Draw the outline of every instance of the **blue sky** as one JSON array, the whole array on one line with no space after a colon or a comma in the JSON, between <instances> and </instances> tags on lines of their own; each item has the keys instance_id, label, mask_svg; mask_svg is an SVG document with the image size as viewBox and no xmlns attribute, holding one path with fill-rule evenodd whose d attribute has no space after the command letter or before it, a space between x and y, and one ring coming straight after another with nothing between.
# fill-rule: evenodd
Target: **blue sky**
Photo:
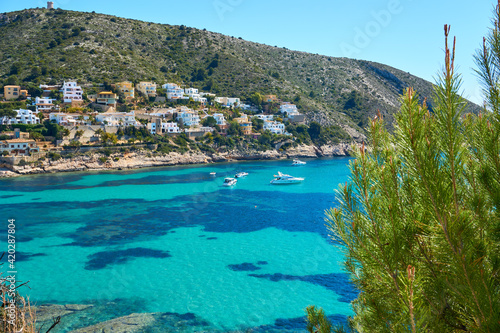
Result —
<instances>
[{"instance_id":1,"label":"blue sky","mask_svg":"<svg viewBox=\"0 0 500 333\"><path fill-rule=\"evenodd\" d=\"M336 57L347 57L380 62L408 72L433 82L444 61L443 49L444 45L443 24L451 24L451 34L457 37L456 65L463 76L464 96L481 105L482 98L478 81L473 71L475 67L472 56L481 45L483 36L488 33L495 1L489 0L466 1L462 0L350 0L313 0L309 1L289 0L153 0L141 1L121 0L54 0L55 7L70 10L102 13L151 22L191 26L270 45ZM0 4L0 11L4 12L46 6L46 0L24 0Z\"/></svg>"}]
</instances>

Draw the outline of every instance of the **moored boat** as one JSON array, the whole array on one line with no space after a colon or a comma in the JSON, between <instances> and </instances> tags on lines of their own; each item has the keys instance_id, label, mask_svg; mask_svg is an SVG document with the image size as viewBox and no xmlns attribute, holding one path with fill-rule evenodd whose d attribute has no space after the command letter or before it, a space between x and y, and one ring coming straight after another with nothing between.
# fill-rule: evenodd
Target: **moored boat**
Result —
<instances>
[{"instance_id":1,"label":"moored boat","mask_svg":"<svg viewBox=\"0 0 500 333\"><path fill-rule=\"evenodd\" d=\"M235 178L239 178L247 176L249 174L246 172L239 172L235 174Z\"/></svg>"},{"instance_id":2,"label":"moored boat","mask_svg":"<svg viewBox=\"0 0 500 333\"><path fill-rule=\"evenodd\" d=\"M235 185L237 183L237 179L233 178L225 178L224 183L221 185L226 186L227 186L227 187Z\"/></svg>"},{"instance_id":3,"label":"moored boat","mask_svg":"<svg viewBox=\"0 0 500 333\"><path fill-rule=\"evenodd\" d=\"M299 159L294 159L292 163L292 165L296 166L299 165L305 165L306 163L306 162L298 160Z\"/></svg>"},{"instance_id":4,"label":"moored boat","mask_svg":"<svg viewBox=\"0 0 500 333\"><path fill-rule=\"evenodd\" d=\"M282 174L282 173L278 171L278 175L274 175L275 179L271 180L270 184L276 185L285 184L291 184L303 182L304 178L291 176L286 174Z\"/></svg>"}]
</instances>

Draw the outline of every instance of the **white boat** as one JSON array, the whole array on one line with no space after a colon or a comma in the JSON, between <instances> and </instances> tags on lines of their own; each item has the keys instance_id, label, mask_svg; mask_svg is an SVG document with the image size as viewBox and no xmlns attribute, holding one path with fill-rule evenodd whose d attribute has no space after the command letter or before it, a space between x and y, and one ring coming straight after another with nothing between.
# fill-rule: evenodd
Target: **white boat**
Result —
<instances>
[{"instance_id":1,"label":"white boat","mask_svg":"<svg viewBox=\"0 0 500 333\"><path fill-rule=\"evenodd\" d=\"M304 178L295 177L285 174L280 173L282 172L278 172L278 175L274 175L275 179L271 180L271 182L270 183L274 185L285 184L291 184L303 182Z\"/></svg>"},{"instance_id":2,"label":"white boat","mask_svg":"<svg viewBox=\"0 0 500 333\"><path fill-rule=\"evenodd\" d=\"M225 186L229 186L227 187L235 185L237 183L237 179L233 178L225 178L224 183L221 185Z\"/></svg>"},{"instance_id":3,"label":"white boat","mask_svg":"<svg viewBox=\"0 0 500 333\"><path fill-rule=\"evenodd\" d=\"M216 172L210 172L211 177L212 176L216 176Z\"/></svg>"},{"instance_id":4,"label":"white boat","mask_svg":"<svg viewBox=\"0 0 500 333\"><path fill-rule=\"evenodd\" d=\"M235 178L239 178L244 177L248 175L248 173L244 172L238 172L237 174L236 172Z\"/></svg>"},{"instance_id":5,"label":"white boat","mask_svg":"<svg viewBox=\"0 0 500 333\"><path fill-rule=\"evenodd\" d=\"M298 160L299 159L294 159L292 165L296 166L299 165L305 165L306 163L306 162Z\"/></svg>"}]
</instances>

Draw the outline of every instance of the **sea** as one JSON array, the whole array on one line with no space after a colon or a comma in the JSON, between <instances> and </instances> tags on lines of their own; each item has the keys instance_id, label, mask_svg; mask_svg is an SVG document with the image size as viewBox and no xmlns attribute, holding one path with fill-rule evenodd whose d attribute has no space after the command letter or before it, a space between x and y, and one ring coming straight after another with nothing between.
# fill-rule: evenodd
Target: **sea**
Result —
<instances>
[{"instance_id":1,"label":"sea","mask_svg":"<svg viewBox=\"0 0 500 333\"><path fill-rule=\"evenodd\" d=\"M349 179L349 158L305 159L307 165L293 167L290 160L240 162L190 166L163 167L122 171L79 172L35 175L0 180L0 208L2 221L0 231L0 251L7 252L8 229L15 229L15 271L17 283L30 282L18 290L35 305L54 304L85 304L93 306L75 315L63 316L59 325L51 332L67 332L135 313L156 313L155 331L203 331L226 332L232 331L279 332L305 331L305 308L310 305L321 307L334 324L344 324L353 313L350 303L358 294L344 269L342 248L331 240L325 221L325 210L337 206L335 190ZM279 172L305 178L301 184L271 186L270 181ZM239 171L248 172L248 176L238 179L237 184L230 188L222 186L225 177L232 177ZM5 256L1 268L4 275L10 270Z\"/></svg>"}]
</instances>

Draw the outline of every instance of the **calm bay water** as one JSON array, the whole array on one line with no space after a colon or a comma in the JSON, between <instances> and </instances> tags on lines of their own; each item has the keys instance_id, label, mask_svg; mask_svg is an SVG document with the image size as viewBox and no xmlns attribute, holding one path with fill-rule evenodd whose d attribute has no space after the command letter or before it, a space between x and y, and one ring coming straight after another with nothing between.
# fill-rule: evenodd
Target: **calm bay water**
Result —
<instances>
[{"instance_id":1,"label":"calm bay water","mask_svg":"<svg viewBox=\"0 0 500 333\"><path fill-rule=\"evenodd\" d=\"M341 266L342 254L330 241L324 220L324 210L335 205L334 189L348 178L348 158L309 160L306 166L293 167L289 161L231 163L204 166L155 168L131 171L42 175L0 181L0 208L4 227L0 232L2 250L7 248L7 218L16 218L17 279L29 281L30 290L24 290L35 303L94 304L93 311L83 313L78 319L64 320L57 331L67 331L136 312L159 312L176 314L194 330L199 329L225 331L252 328L258 331L305 328L304 308L312 304L323 307L333 320L342 323L351 312L349 302L357 296ZM278 171L307 179L301 184L274 186L268 183ZM250 173L231 188L222 187L223 178L239 171ZM211 171L217 172L217 177L209 176Z\"/></svg>"}]
</instances>

